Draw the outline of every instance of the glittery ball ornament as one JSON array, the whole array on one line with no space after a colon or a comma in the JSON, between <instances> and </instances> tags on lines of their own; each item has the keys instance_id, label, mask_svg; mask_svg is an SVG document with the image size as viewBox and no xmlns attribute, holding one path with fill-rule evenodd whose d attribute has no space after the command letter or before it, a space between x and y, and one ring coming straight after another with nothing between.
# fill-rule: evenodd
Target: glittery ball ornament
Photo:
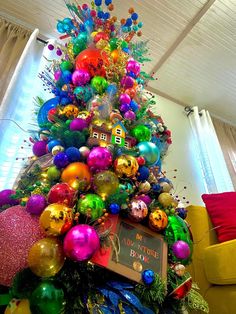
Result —
<instances>
[{"instance_id":1,"label":"glittery ball ornament","mask_svg":"<svg viewBox=\"0 0 236 314\"><path fill-rule=\"evenodd\" d=\"M0 285L10 286L13 278L17 272L27 267L27 262L28 252L31 246L40 239L44 237L43 233L40 229L38 217L30 215L23 207L19 206L15 206L7 209L0 214L0 254L1 258L0 269Z\"/></svg>"},{"instance_id":2,"label":"glittery ball ornament","mask_svg":"<svg viewBox=\"0 0 236 314\"><path fill-rule=\"evenodd\" d=\"M140 222L141 221L146 217L148 213L148 209L146 203L141 200L135 199L133 200L132 200L129 206L130 210L129 211L129 217L132 221L136 222Z\"/></svg>"},{"instance_id":3,"label":"glittery ball ornament","mask_svg":"<svg viewBox=\"0 0 236 314\"><path fill-rule=\"evenodd\" d=\"M143 282L147 285L151 285L153 283L155 279L155 275L154 271L150 269L147 269L143 271L142 274L142 278Z\"/></svg>"}]
</instances>

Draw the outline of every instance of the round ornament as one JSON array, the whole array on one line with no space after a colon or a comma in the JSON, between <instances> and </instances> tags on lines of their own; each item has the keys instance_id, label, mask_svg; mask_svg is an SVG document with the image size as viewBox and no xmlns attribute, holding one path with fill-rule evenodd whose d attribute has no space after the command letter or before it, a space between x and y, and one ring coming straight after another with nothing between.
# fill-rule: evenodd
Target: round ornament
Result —
<instances>
[{"instance_id":1,"label":"round ornament","mask_svg":"<svg viewBox=\"0 0 236 314\"><path fill-rule=\"evenodd\" d=\"M72 209L63 204L54 203L47 206L42 213L39 220L41 228L42 228L46 235L51 236L58 236L68 231L72 225L73 221L72 213Z\"/></svg>"},{"instance_id":2,"label":"round ornament","mask_svg":"<svg viewBox=\"0 0 236 314\"><path fill-rule=\"evenodd\" d=\"M91 217L91 220L95 220L102 216L105 208L105 204L101 197L95 194L86 194L84 197L80 198L77 207L78 211L82 214Z\"/></svg>"},{"instance_id":3,"label":"round ornament","mask_svg":"<svg viewBox=\"0 0 236 314\"><path fill-rule=\"evenodd\" d=\"M66 183L58 183L51 188L48 194L48 203L52 204L53 203L59 203L67 205L69 207L73 207L75 202L75 199L76 191L72 188Z\"/></svg>"},{"instance_id":4,"label":"round ornament","mask_svg":"<svg viewBox=\"0 0 236 314\"><path fill-rule=\"evenodd\" d=\"M65 152L59 152L58 154L54 156L53 162L56 167L60 169L63 168L65 168L69 163L68 157L67 156Z\"/></svg>"},{"instance_id":5,"label":"round ornament","mask_svg":"<svg viewBox=\"0 0 236 314\"><path fill-rule=\"evenodd\" d=\"M103 198L101 199L105 199L116 192L119 186L119 180L115 173L114 173L111 171L105 170L107 171L102 171L95 175L94 177L93 184L95 192Z\"/></svg>"},{"instance_id":6,"label":"round ornament","mask_svg":"<svg viewBox=\"0 0 236 314\"><path fill-rule=\"evenodd\" d=\"M146 142L150 141L151 137L151 131L147 126L140 124L139 124L132 129L131 134L137 141L138 142Z\"/></svg>"},{"instance_id":7,"label":"round ornament","mask_svg":"<svg viewBox=\"0 0 236 314\"><path fill-rule=\"evenodd\" d=\"M31 297L30 298L30 308L33 314L55 314L64 313L64 311L66 303L63 289L57 285L58 284L54 281L50 280L51 281L42 281L36 288L32 293Z\"/></svg>"},{"instance_id":8,"label":"round ornament","mask_svg":"<svg viewBox=\"0 0 236 314\"><path fill-rule=\"evenodd\" d=\"M156 231L161 231L165 229L168 223L168 218L165 212L159 209L155 209L149 216L149 224L150 228Z\"/></svg>"},{"instance_id":9,"label":"round ornament","mask_svg":"<svg viewBox=\"0 0 236 314\"><path fill-rule=\"evenodd\" d=\"M88 225L82 224L81 224L71 228L69 232L66 235L64 241L64 251L67 257L75 261L79 261L80 262L89 260L98 249L100 245L100 242L99 237L97 233L94 228Z\"/></svg>"},{"instance_id":10,"label":"round ornament","mask_svg":"<svg viewBox=\"0 0 236 314\"><path fill-rule=\"evenodd\" d=\"M33 273L40 277L51 277L58 273L63 266L65 261L62 245L57 239L53 238L43 238L37 242L30 248L28 256L28 265Z\"/></svg>"},{"instance_id":11,"label":"round ornament","mask_svg":"<svg viewBox=\"0 0 236 314\"><path fill-rule=\"evenodd\" d=\"M140 152L140 155L145 158L147 166L148 165L153 165L158 161L160 157L160 153L158 148L154 143L146 141L136 144Z\"/></svg>"},{"instance_id":12,"label":"round ornament","mask_svg":"<svg viewBox=\"0 0 236 314\"><path fill-rule=\"evenodd\" d=\"M134 199L130 202L129 207L129 217L132 221L139 222L143 220L147 215L148 213L148 209L146 204L142 200Z\"/></svg>"},{"instance_id":13,"label":"round ornament","mask_svg":"<svg viewBox=\"0 0 236 314\"><path fill-rule=\"evenodd\" d=\"M78 107L72 104L67 104L69 105L66 105L63 109L59 111L59 114L62 115L66 116L68 119L71 118L76 118L79 112L79 111Z\"/></svg>"},{"instance_id":14,"label":"round ornament","mask_svg":"<svg viewBox=\"0 0 236 314\"><path fill-rule=\"evenodd\" d=\"M50 166L47 171L47 176L50 181L58 180L59 179L61 175L61 171L55 166Z\"/></svg>"},{"instance_id":15,"label":"round ornament","mask_svg":"<svg viewBox=\"0 0 236 314\"><path fill-rule=\"evenodd\" d=\"M40 215L45 208L46 208L47 204L47 202L44 196L39 194L35 194L30 196L26 204L26 209L29 213L37 215Z\"/></svg>"},{"instance_id":16,"label":"round ornament","mask_svg":"<svg viewBox=\"0 0 236 314\"><path fill-rule=\"evenodd\" d=\"M46 148L47 146L47 142L45 141L38 141L34 143L33 148L33 154L38 157L40 157L46 154L47 152Z\"/></svg>"},{"instance_id":17,"label":"round ornament","mask_svg":"<svg viewBox=\"0 0 236 314\"><path fill-rule=\"evenodd\" d=\"M4 314L30 314L32 313L30 309L30 304L28 299L22 299L20 300L16 299L12 299L5 310Z\"/></svg>"},{"instance_id":18,"label":"round ornament","mask_svg":"<svg viewBox=\"0 0 236 314\"><path fill-rule=\"evenodd\" d=\"M73 188L76 190L81 191L86 191L87 189L90 185L91 178L91 174L89 168L85 163L79 162L75 162L70 164L62 171L61 179L62 181L67 183Z\"/></svg>"},{"instance_id":19,"label":"round ornament","mask_svg":"<svg viewBox=\"0 0 236 314\"><path fill-rule=\"evenodd\" d=\"M161 193L158 198L158 202L164 207L167 207L176 205L176 201L174 199L169 193L165 192L163 193Z\"/></svg>"},{"instance_id":20,"label":"round ornament","mask_svg":"<svg viewBox=\"0 0 236 314\"><path fill-rule=\"evenodd\" d=\"M153 270L149 269L147 269L143 271L142 274L142 281L145 283L143 284L150 285L154 282L155 278L155 274Z\"/></svg>"},{"instance_id":21,"label":"round ornament","mask_svg":"<svg viewBox=\"0 0 236 314\"><path fill-rule=\"evenodd\" d=\"M73 131L81 131L89 126L88 125L88 124L86 120L81 118L75 118L71 121L70 126L70 130Z\"/></svg>"},{"instance_id":22,"label":"round ornament","mask_svg":"<svg viewBox=\"0 0 236 314\"><path fill-rule=\"evenodd\" d=\"M0 207L6 205L12 206L17 205L19 204L19 200L18 200L11 198L15 193L15 191L10 189L6 189L1 191L0 192Z\"/></svg>"},{"instance_id":23,"label":"round ornament","mask_svg":"<svg viewBox=\"0 0 236 314\"><path fill-rule=\"evenodd\" d=\"M119 177L134 177L138 171L139 166L137 161L135 157L127 155L122 155L118 157L117 157L115 161L114 162L114 166L115 172L118 176Z\"/></svg>"},{"instance_id":24,"label":"round ornament","mask_svg":"<svg viewBox=\"0 0 236 314\"><path fill-rule=\"evenodd\" d=\"M174 255L177 259L183 260L187 259L190 255L191 253L189 245L185 241L179 240L172 245L172 251Z\"/></svg>"},{"instance_id":25,"label":"round ornament","mask_svg":"<svg viewBox=\"0 0 236 314\"><path fill-rule=\"evenodd\" d=\"M110 151L106 148L97 146L99 147L94 147L90 152L87 159L87 163L91 170L104 170L111 166L112 162L112 155Z\"/></svg>"},{"instance_id":26,"label":"round ornament","mask_svg":"<svg viewBox=\"0 0 236 314\"><path fill-rule=\"evenodd\" d=\"M78 69L80 70L75 70L72 75L72 81L75 86L82 86L87 84L90 80L90 76L89 72L83 69Z\"/></svg>"}]
</instances>

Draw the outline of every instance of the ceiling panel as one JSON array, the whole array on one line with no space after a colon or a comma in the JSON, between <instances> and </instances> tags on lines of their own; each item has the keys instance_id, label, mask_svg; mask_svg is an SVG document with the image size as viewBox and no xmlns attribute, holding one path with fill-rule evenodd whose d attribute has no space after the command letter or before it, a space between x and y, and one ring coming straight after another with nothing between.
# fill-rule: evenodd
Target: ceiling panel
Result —
<instances>
[{"instance_id":1,"label":"ceiling panel","mask_svg":"<svg viewBox=\"0 0 236 314\"><path fill-rule=\"evenodd\" d=\"M157 74L158 78L158 82L149 82L151 86L170 96L187 104L208 108L211 112L223 118L235 123L236 119L236 21L235 17L236 11L236 2L227 0L218 0L213 5L197 24L163 65L159 70Z\"/></svg>"}]
</instances>

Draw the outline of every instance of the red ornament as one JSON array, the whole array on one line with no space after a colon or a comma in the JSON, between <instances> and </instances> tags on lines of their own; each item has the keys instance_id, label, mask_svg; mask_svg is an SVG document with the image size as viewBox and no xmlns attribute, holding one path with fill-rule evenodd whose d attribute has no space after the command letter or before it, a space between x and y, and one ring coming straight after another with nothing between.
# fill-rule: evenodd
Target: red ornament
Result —
<instances>
[{"instance_id":1,"label":"red ornament","mask_svg":"<svg viewBox=\"0 0 236 314\"><path fill-rule=\"evenodd\" d=\"M58 183L51 188L48 194L48 203L52 204L53 203L58 203L65 204L69 207L73 207L75 202L75 197L76 191L72 188L66 183Z\"/></svg>"},{"instance_id":2,"label":"red ornament","mask_svg":"<svg viewBox=\"0 0 236 314\"><path fill-rule=\"evenodd\" d=\"M103 32L99 32L95 35L94 40L95 44L96 43L102 39L103 40L109 41L109 35L107 33Z\"/></svg>"},{"instance_id":3,"label":"red ornament","mask_svg":"<svg viewBox=\"0 0 236 314\"><path fill-rule=\"evenodd\" d=\"M192 286L192 278L190 277L179 286L171 292L169 296L177 300L180 300L184 298L188 293L191 290Z\"/></svg>"},{"instance_id":4,"label":"red ornament","mask_svg":"<svg viewBox=\"0 0 236 314\"><path fill-rule=\"evenodd\" d=\"M76 58L76 69L82 69L87 70L92 77L97 76L101 76L105 77L106 74L104 65L108 65L108 58L106 52L98 49L92 48L87 48L79 54Z\"/></svg>"},{"instance_id":5,"label":"red ornament","mask_svg":"<svg viewBox=\"0 0 236 314\"><path fill-rule=\"evenodd\" d=\"M145 164L145 158L141 156L136 158L139 166L141 166Z\"/></svg>"},{"instance_id":6,"label":"red ornament","mask_svg":"<svg viewBox=\"0 0 236 314\"><path fill-rule=\"evenodd\" d=\"M55 108L53 108L49 110L48 113L47 117L49 121L53 123L54 121L55 123L55 118L57 111L57 109Z\"/></svg>"}]
</instances>

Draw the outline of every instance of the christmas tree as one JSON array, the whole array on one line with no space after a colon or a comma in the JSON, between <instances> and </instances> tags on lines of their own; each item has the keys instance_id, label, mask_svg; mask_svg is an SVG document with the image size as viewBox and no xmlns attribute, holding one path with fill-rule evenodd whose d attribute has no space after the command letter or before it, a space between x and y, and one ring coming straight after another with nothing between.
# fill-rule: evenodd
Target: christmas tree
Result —
<instances>
[{"instance_id":1,"label":"christmas tree","mask_svg":"<svg viewBox=\"0 0 236 314\"><path fill-rule=\"evenodd\" d=\"M38 100L39 109L37 113L38 133L32 135L34 156L18 180L16 190L4 190L0 192L0 253L2 258L0 268L0 282L2 286L1 305L10 301L4 313L58 314L63 313L116 313L181 313L189 309L194 309L208 313L208 306L194 287L191 276L184 268L192 261L193 241L186 219L187 211L171 193L173 186L162 170L162 161L171 142L171 133L167 128L160 116L152 111L155 104L154 97L145 91L145 83L152 78L141 67L147 60L147 43L137 40L141 35L142 22L133 8L128 9L128 17L118 21L112 14L114 7L112 0L96 0L89 6L66 3L71 16L57 23L57 29L64 43L56 46L49 44L48 49L56 51L60 59L52 61L49 67L40 76L46 86L52 93L52 97L46 101Z\"/></svg>"}]
</instances>

